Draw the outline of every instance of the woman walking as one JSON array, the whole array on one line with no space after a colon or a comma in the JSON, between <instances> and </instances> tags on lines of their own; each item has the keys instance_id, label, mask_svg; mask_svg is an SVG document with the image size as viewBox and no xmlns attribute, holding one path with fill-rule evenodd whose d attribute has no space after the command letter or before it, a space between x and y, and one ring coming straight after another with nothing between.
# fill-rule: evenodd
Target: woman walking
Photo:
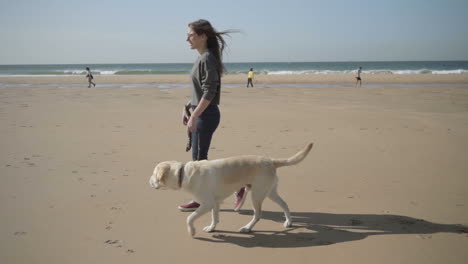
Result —
<instances>
[{"instance_id":1,"label":"woman walking","mask_svg":"<svg viewBox=\"0 0 468 264\"><path fill-rule=\"evenodd\" d=\"M221 76L225 70L222 60L222 54L226 44L223 36L235 31L229 31L217 32L207 20L201 19L188 24L187 40L191 49L195 50L200 54L193 66L191 73L191 77L193 85L191 101L189 103L193 111L190 117L188 117L184 108L182 119L183 123L192 134L192 159L195 161L208 159L208 153L212 137L218 126L220 121L220 112L218 106L220 102ZM235 210L239 210L246 196L245 188L242 188L236 195ZM190 201L189 203L178 206L179 210L184 211L195 211L200 205L195 201Z\"/></svg>"}]
</instances>

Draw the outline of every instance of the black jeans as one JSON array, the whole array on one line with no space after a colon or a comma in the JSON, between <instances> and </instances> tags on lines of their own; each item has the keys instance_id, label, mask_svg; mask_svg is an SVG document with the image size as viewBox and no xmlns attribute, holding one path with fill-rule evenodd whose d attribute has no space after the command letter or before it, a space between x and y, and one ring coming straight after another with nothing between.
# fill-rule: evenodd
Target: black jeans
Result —
<instances>
[{"instance_id":1,"label":"black jeans","mask_svg":"<svg viewBox=\"0 0 468 264\"><path fill-rule=\"evenodd\" d=\"M248 78L247 86L248 88L250 83L251 87L253 87L252 78Z\"/></svg>"},{"instance_id":2,"label":"black jeans","mask_svg":"<svg viewBox=\"0 0 468 264\"><path fill-rule=\"evenodd\" d=\"M192 133L192 159L195 161L200 160L204 160L208 159L208 152L210 145L212 137L220 122L220 113L219 109L217 105L209 105L199 117L196 122L196 131ZM195 106L192 106L192 109L195 109Z\"/></svg>"}]
</instances>

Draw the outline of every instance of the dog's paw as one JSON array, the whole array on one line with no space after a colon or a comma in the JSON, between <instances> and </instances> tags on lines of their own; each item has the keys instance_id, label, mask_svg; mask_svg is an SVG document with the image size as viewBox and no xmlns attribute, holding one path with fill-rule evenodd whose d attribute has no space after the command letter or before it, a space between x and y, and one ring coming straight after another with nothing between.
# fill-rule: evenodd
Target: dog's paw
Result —
<instances>
[{"instance_id":1,"label":"dog's paw","mask_svg":"<svg viewBox=\"0 0 468 264\"><path fill-rule=\"evenodd\" d=\"M215 229L215 227L210 225L211 226L207 226L203 228L204 231L208 233L213 232Z\"/></svg>"},{"instance_id":2,"label":"dog's paw","mask_svg":"<svg viewBox=\"0 0 468 264\"><path fill-rule=\"evenodd\" d=\"M154 188L155 186L155 181L154 177L150 177L149 181L149 185Z\"/></svg>"},{"instance_id":3,"label":"dog's paw","mask_svg":"<svg viewBox=\"0 0 468 264\"><path fill-rule=\"evenodd\" d=\"M251 229L247 227L241 227L243 228L239 229L239 232L242 233L250 233L251 231Z\"/></svg>"},{"instance_id":4,"label":"dog's paw","mask_svg":"<svg viewBox=\"0 0 468 264\"><path fill-rule=\"evenodd\" d=\"M288 228L292 226L292 221L290 221L286 220L283 225L285 228Z\"/></svg>"},{"instance_id":5,"label":"dog's paw","mask_svg":"<svg viewBox=\"0 0 468 264\"><path fill-rule=\"evenodd\" d=\"M194 236L196 232L194 227L190 227L189 225L188 230L189 235L193 237Z\"/></svg>"}]
</instances>

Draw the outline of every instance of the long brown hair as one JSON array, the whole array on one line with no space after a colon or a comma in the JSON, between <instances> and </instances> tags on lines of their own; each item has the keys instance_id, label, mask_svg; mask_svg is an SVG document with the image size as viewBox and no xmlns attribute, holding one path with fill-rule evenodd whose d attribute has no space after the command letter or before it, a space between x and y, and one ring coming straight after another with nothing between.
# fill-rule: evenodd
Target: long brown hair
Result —
<instances>
[{"instance_id":1,"label":"long brown hair","mask_svg":"<svg viewBox=\"0 0 468 264\"><path fill-rule=\"evenodd\" d=\"M228 30L219 32L214 29L209 21L202 19L200 19L188 24L189 27L198 35L206 34L207 38L207 48L212 52L216 59L217 63L217 68L220 75L221 75L225 72L225 68L222 59L223 51L227 45L223 37L223 35L229 36L230 33L235 33L239 30Z\"/></svg>"}]
</instances>

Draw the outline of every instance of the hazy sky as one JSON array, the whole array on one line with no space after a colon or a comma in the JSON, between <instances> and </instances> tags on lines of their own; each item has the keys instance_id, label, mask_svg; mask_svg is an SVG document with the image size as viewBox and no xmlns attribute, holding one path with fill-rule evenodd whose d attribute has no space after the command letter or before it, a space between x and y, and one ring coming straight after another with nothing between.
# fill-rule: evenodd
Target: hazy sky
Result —
<instances>
[{"instance_id":1,"label":"hazy sky","mask_svg":"<svg viewBox=\"0 0 468 264\"><path fill-rule=\"evenodd\" d=\"M387 60L468 60L468 0L330 0L324 1L302 0L233 0L226 1L132 0L88 1L56 0L0 0L0 64L139 63L193 62L197 55L185 42L188 23L200 18L208 19L218 30L239 29L244 32L227 39L230 47L225 57L225 62L290 61L364 61Z\"/></svg>"}]
</instances>

